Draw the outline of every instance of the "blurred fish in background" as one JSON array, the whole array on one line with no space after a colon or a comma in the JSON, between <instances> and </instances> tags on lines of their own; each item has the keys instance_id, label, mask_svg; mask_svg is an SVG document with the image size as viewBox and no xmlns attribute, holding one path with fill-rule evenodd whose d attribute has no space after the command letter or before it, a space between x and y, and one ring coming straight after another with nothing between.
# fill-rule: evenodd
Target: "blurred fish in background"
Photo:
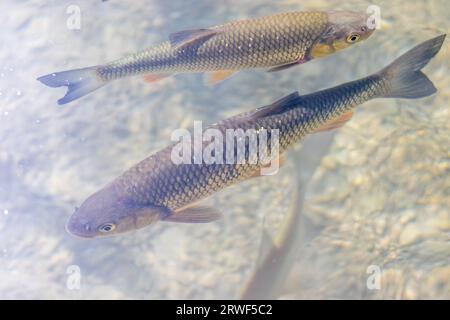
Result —
<instances>
[{"instance_id":1,"label":"blurred fish in background","mask_svg":"<svg viewBox=\"0 0 450 320\"><path fill-rule=\"evenodd\" d=\"M303 214L303 210L308 208L304 205L306 189L317 168L319 167L324 156L328 154L336 132L332 132L312 136L305 139L300 150L293 154L293 162L299 164L295 179L291 203L281 225L273 238L268 230L263 229L261 243L257 261L255 265L255 270L244 287L240 296L241 299L277 299L282 296L285 283L290 271L303 248L320 232L320 227L315 226L309 218Z\"/></svg>"}]
</instances>

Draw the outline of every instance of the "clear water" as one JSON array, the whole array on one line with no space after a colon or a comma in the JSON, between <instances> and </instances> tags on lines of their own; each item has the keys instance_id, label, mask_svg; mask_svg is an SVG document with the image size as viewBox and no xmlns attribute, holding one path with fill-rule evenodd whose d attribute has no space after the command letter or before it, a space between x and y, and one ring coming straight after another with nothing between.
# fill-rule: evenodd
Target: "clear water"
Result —
<instances>
[{"instance_id":1,"label":"clear water","mask_svg":"<svg viewBox=\"0 0 450 320\"><path fill-rule=\"evenodd\" d=\"M64 228L67 218L84 199L135 163L168 144L173 129L192 127L194 119L210 123L269 103L296 90L306 94L376 72L412 46L437 35L449 32L450 24L447 0L413 1L345 1L321 0L283 1L199 0L103 1L79 0L81 30L67 29L68 7L73 1L27 1L1 0L0 5L1 33L0 78L0 298L101 299L172 299L241 298L248 287L259 286L266 288L267 297L291 299L304 298L410 299L421 298L450 299L450 152L450 50L448 39L439 54L425 70L440 92L422 100L374 100L361 106L350 123L334 133L314 136L302 150L291 150L284 169L276 176L252 180L222 191L206 201L225 213L222 221L204 225L160 223L128 235L89 241L79 240L67 234ZM227 21L291 10L328 9L365 10L370 3L380 6L383 20L382 29L358 47L279 73L243 72L214 88L204 86L202 75L182 75L151 85L137 78L114 82L91 95L64 107L55 105L65 90L47 88L35 80L38 76L55 71L100 64L165 40L171 32L214 25ZM265 229L271 237L284 235L279 227L292 216L289 241L285 241L270 274L254 283L256 269L267 272L261 255L271 247L261 243Z\"/></svg>"}]
</instances>

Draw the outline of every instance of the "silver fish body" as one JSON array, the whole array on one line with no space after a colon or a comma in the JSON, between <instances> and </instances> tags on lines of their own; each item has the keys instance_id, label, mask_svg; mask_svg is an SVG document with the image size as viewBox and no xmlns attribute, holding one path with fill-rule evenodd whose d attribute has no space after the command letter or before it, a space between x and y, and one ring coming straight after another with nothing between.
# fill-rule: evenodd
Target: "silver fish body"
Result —
<instances>
[{"instance_id":1,"label":"silver fish body","mask_svg":"<svg viewBox=\"0 0 450 320\"><path fill-rule=\"evenodd\" d=\"M290 12L254 19L234 22L211 28L210 31L217 32L203 42L178 48L169 41L155 47L119 60L99 68L98 73L103 80L110 80L136 74L154 73L202 72L218 70L237 70L255 68L267 68L292 63L306 59L309 51L328 25L328 14L324 12Z\"/></svg>"},{"instance_id":2,"label":"silver fish body","mask_svg":"<svg viewBox=\"0 0 450 320\"><path fill-rule=\"evenodd\" d=\"M331 11L325 12L314 11L310 12L287 12L264 17L233 22L206 29L187 30L171 34L168 41L142 51L103 65L54 73L37 79L50 87L68 86L68 93L57 103L65 104L91 92L116 79L136 75L146 75L148 81L156 81L167 76L178 73L207 72L215 72L216 82L220 81L237 71L246 69L265 68L271 71L279 71L309 61L314 58L328 55L368 38L375 31L367 27L367 14L344 11Z\"/></svg>"}]
</instances>

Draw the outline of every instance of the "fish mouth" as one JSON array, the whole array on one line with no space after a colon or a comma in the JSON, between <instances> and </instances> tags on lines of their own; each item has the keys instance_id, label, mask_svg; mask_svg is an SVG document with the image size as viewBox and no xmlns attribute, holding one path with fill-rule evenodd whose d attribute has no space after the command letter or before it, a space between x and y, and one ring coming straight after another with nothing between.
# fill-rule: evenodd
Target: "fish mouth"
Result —
<instances>
[{"instance_id":1,"label":"fish mouth","mask_svg":"<svg viewBox=\"0 0 450 320\"><path fill-rule=\"evenodd\" d=\"M66 232L75 237L83 239L91 239L95 237L93 234L80 231L78 228L74 227L74 224L73 219L70 218L67 222L65 226Z\"/></svg>"}]
</instances>

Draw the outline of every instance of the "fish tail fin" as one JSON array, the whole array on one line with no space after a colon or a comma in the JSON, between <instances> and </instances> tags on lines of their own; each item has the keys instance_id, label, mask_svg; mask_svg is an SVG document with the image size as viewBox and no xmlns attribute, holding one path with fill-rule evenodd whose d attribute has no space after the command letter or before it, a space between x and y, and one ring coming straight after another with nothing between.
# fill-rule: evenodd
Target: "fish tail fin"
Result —
<instances>
[{"instance_id":1,"label":"fish tail fin","mask_svg":"<svg viewBox=\"0 0 450 320\"><path fill-rule=\"evenodd\" d=\"M434 94L437 90L433 84L421 70L439 51L446 36L446 34L437 37L424 42L409 51L397 59L391 64L378 73L384 81L388 81L388 89L383 91L382 97L415 99L428 96Z\"/></svg>"},{"instance_id":2,"label":"fish tail fin","mask_svg":"<svg viewBox=\"0 0 450 320\"><path fill-rule=\"evenodd\" d=\"M50 74L39 77L37 80L50 87L56 87L67 86L68 88L66 95L57 101L59 105L65 104L77 99L103 86L106 82L97 75L98 66L93 67L64 71Z\"/></svg>"}]
</instances>

